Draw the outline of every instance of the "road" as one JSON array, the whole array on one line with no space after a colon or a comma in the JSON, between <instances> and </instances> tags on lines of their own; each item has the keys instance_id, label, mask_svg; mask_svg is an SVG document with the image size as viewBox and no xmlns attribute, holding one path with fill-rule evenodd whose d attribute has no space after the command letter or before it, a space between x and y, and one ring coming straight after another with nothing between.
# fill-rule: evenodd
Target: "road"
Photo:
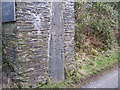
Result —
<instances>
[{"instance_id":1,"label":"road","mask_svg":"<svg viewBox=\"0 0 120 90\"><path fill-rule=\"evenodd\" d=\"M108 73L104 75L96 80L91 82L81 88L118 88L118 76L120 77L120 75L118 75L118 74L118 70L120 73L120 69L116 68L118 69L115 69Z\"/></svg>"}]
</instances>

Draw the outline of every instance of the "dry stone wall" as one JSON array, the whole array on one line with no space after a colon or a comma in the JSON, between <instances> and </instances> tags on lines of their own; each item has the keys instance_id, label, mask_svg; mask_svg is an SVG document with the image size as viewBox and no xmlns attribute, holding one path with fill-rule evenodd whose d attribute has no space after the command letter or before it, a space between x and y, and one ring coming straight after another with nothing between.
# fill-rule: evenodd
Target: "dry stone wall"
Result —
<instances>
[{"instance_id":1,"label":"dry stone wall","mask_svg":"<svg viewBox=\"0 0 120 90\"><path fill-rule=\"evenodd\" d=\"M16 10L17 19L16 24L17 22L17 27L18 33L17 31L18 45L18 50L17 48L18 54L18 60L17 58L19 65L19 69L20 73L24 75L24 80L26 80L26 84L23 85L28 86L27 84L29 84L29 86L32 86L38 84L39 82L46 83L48 68L48 40L49 36L50 22L50 4L45 2L41 3L42 2L29 2L31 3L25 2L19 2L16 7L17 11Z\"/></svg>"},{"instance_id":2,"label":"dry stone wall","mask_svg":"<svg viewBox=\"0 0 120 90\"><path fill-rule=\"evenodd\" d=\"M2 36L3 41L2 44L3 44L2 49L3 47L2 51L3 49L3 55L2 56L3 62L1 62L5 64L3 65L2 66L2 74L3 78L2 76L3 81L2 82L4 87L5 85L6 89L8 86L8 82L10 85L11 81L9 81L9 78L13 76L11 76L13 71L14 71L12 67L16 68L17 64L16 66L16 26L15 22L11 22L13 23L6 23L2 25L2 29L3 27L2 31L3 35L2 33L3 38Z\"/></svg>"},{"instance_id":3,"label":"dry stone wall","mask_svg":"<svg viewBox=\"0 0 120 90\"><path fill-rule=\"evenodd\" d=\"M64 34L65 32L64 40L65 40L64 44L65 48L64 47L65 51L65 62L67 70L73 71L74 69L75 71L75 64L74 66L75 61L73 60L75 60L74 47L74 39L75 31L74 33L75 28L75 24L74 11L74 2L64 2L64 15L63 13L64 21Z\"/></svg>"},{"instance_id":4,"label":"dry stone wall","mask_svg":"<svg viewBox=\"0 0 120 90\"><path fill-rule=\"evenodd\" d=\"M6 56L8 60L13 66L15 70L15 74L16 73L13 79L13 80L20 81L20 83L22 86L23 87L27 87L31 86L36 87L37 84L40 83L44 84L46 83L48 78L51 78L49 70L51 70L51 68L49 67L51 63L50 58L51 57L50 52L51 39L51 31L55 31L51 29L53 20L53 17L54 19L52 12L52 3L46 2L16 2L16 20L15 22L7 23L3 24L3 28L5 37L4 41L8 43L7 45L8 45L6 50L7 52ZM63 2L62 5L62 12L61 12L63 22L63 39L63 49L60 55L63 54L64 54L63 61L64 59L63 64L64 64L63 68L66 67L70 70L74 70L75 69L74 62L74 24L75 26L74 19L74 3L72 2ZM58 63L57 62L57 58L56 60L56 64L60 64ZM54 47L52 48L56 48L58 47Z\"/></svg>"}]
</instances>

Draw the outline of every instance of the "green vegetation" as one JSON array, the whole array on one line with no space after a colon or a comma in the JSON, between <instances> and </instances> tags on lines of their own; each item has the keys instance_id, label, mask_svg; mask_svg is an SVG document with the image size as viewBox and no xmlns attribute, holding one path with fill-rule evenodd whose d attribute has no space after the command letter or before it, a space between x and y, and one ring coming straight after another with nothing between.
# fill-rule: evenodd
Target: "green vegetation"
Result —
<instances>
[{"instance_id":1,"label":"green vegetation","mask_svg":"<svg viewBox=\"0 0 120 90\"><path fill-rule=\"evenodd\" d=\"M93 74L100 70L105 68L113 64L113 63L117 63L118 59L117 45L117 41L116 37L118 32L118 13L116 9L117 9L117 3L108 3L98 2L86 3L82 3L76 2L75 4L75 8L76 12L75 15L76 21L75 40L76 59L76 63L78 67L78 72L82 73L80 74L86 76L90 74Z\"/></svg>"},{"instance_id":2,"label":"green vegetation","mask_svg":"<svg viewBox=\"0 0 120 90\"><path fill-rule=\"evenodd\" d=\"M75 5L75 11L76 9L75 15L76 21L75 40L76 59L76 66L78 67L77 74L79 78L80 79L89 77L91 75L96 74L103 70L104 70L109 67L116 63L118 63L118 56L119 54L117 48L118 48L117 41L116 37L118 32L118 13L116 9L117 7L117 3L108 3L98 2L86 3L82 3L76 2ZM77 81L78 79L78 78L76 79Z\"/></svg>"},{"instance_id":3,"label":"green vegetation","mask_svg":"<svg viewBox=\"0 0 120 90\"><path fill-rule=\"evenodd\" d=\"M80 62L79 63L80 59L79 57L76 61L77 66L79 66L77 70L76 71L72 73L71 72L67 72L65 73L69 73L69 77L66 77L68 78L64 81L59 83L48 83L43 85L39 84L38 87L41 88L66 88L70 87L74 88L72 87L77 87L77 86L80 81L80 80L85 79L94 74L97 74L103 71L104 70L108 69L108 67L112 67L113 64L118 63L119 57L118 57L120 54L120 53L119 53L115 50L111 51L107 51L107 53L103 55L101 55L101 54L97 56L92 59L88 60L87 62L85 61Z\"/></svg>"},{"instance_id":4,"label":"green vegetation","mask_svg":"<svg viewBox=\"0 0 120 90\"><path fill-rule=\"evenodd\" d=\"M95 57L95 59L87 61L88 62L83 62L83 64L81 66L80 72L82 69L83 73L81 71L82 75L84 75L85 72L86 76L88 75L88 76L92 74L97 74L95 73L102 71L100 70L106 69L106 68L111 66L115 63L118 63L118 53L116 51L112 51L110 54L106 55L99 55Z\"/></svg>"},{"instance_id":5,"label":"green vegetation","mask_svg":"<svg viewBox=\"0 0 120 90\"><path fill-rule=\"evenodd\" d=\"M85 55L94 54L94 51L103 52L101 51L106 51L110 49L114 48L115 43L117 42L116 39L115 35L116 35L118 27L118 23L117 18L118 13L115 9L114 11L114 7L108 4L104 3L79 3L77 2L75 6L76 14L75 13L76 22L75 39L76 45L75 50L76 48L76 52L78 52L82 53L83 52L87 54Z\"/></svg>"}]
</instances>

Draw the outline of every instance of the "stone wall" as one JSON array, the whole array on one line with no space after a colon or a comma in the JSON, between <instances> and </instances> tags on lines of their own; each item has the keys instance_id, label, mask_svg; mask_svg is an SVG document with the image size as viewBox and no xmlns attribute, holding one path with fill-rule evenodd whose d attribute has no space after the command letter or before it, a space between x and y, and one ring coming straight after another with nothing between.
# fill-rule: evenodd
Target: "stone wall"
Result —
<instances>
[{"instance_id":1,"label":"stone wall","mask_svg":"<svg viewBox=\"0 0 120 90\"><path fill-rule=\"evenodd\" d=\"M18 58L17 60L19 64L19 73L25 76L24 80L28 81L25 84L24 82L24 86L29 86L27 85L28 83L30 87L31 86L38 84L39 82L46 83L48 68L48 40L49 36L50 22L50 4L45 2L44 3L38 2L22 2L18 2L16 6L17 12L16 10L17 22L17 27L18 33L17 31L18 45L18 49L17 47L18 54Z\"/></svg>"},{"instance_id":2,"label":"stone wall","mask_svg":"<svg viewBox=\"0 0 120 90\"><path fill-rule=\"evenodd\" d=\"M33 86L34 88L39 83L45 84L46 83L48 78L49 78L49 74L48 70L50 69L49 64L50 57L49 48L51 44L49 43L51 42L50 39L51 35L50 30L51 32L51 26L52 18L54 18L51 13L52 5L51 7L52 4L48 2L16 2L16 22L3 24L3 29L5 34L5 38L4 41L8 43L8 48L6 49L7 53L6 58L7 56L8 61L12 63L14 68L16 73L17 73L13 80L21 81L22 86L25 87ZM64 2L62 3L63 9L63 13L64 39L64 51L60 54L64 54L64 67L66 67L70 70L74 70L75 69L74 64L74 19L74 3L72 2Z\"/></svg>"},{"instance_id":3,"label":"stone wall","mask_svg":"<svg viewBox=\"0 0 120 90\"><path fill-rule=\"evenodd\" d=\"M2 89L2 73L1 75L2 71L2 29L1 31L2 27L2 22L0 22L0 89ZM0 14L0 21L2 21L2 15ZM1 6L1 0L0 2L0 8ZM2 12L1 8L0 10L0 13Z\"/></svg>"},{"instance_id":4,"label":"stone wall","mask_svg":"<svg viewBox=\"0 0 120 90\"><path fill-rule=\"evenodd\" d=\"M74 49L74 39L75 31L74 33L75 27L75 22L74 18L75 20L74 15L74 2L64 2L64 17L63 15L64 19L64 26L65 38L64 36L65 40L64 44L65 46L65 57L66 69L71 71L75 70L75 65L74 64L75 60L74 62L75 58Z\"/></svg>"},{"instance_id":5,"label":"stone wall","mask_svg":"<svg viewBox=\"0 0 120 90\"><path fill-rule=\"evenodd\" d=\"M12 67L16 68L17 64L16 63L16 29L17 31L15 22L9 22L11 23L6 23L2 24L2 29L3 27L2 31L3 35L2 33L3 38L2 36L3 41L2 45L3 43L2 49L3 47L2 51L3 49L3 55L2 56L4 57L2 57L4 65L2 65L2 74L3 78L2 76L3 82L2 80L3 87L7 87L6 88L12 83L9 79L11 76L12 78L12 72L14 71Z\"/></svg>"}]
</instances>

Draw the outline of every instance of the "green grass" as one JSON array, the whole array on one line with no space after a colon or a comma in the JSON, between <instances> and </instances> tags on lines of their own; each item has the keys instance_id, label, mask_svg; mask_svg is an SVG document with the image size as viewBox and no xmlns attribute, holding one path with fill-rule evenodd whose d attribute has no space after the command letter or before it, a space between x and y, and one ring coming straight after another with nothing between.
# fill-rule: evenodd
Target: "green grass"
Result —
<instances>
[{"instance_id":1,"label":"green grass","mask_svg":"<svg viewBox=\"0 0 120 90\"><path fill-rule=\"evenodd\" d=\"M76 71L81 71L82 73L82 74L78 72L74 72L77 74L73 74L77 76L70 76L67 78L68 79L64 81L59 83L49 84L51 83L42 86L43 89L44 88L63 88L74 87L72 88L76 87L76 84L74 83L81 81L79 80L84 79L91 75L99 73L99 72L104 70L109 67L110 67L114 64L119 62L120 61L119 57L120 53L116 52L118 51L112 50L114 51L110 51L109 54L100 54L97 56L95 56L95 59L91 59L83 62L81 64L81 68L77 68L78 70ZM42 87L39 85L37 86L40 88ZM80 59L79 57L78 59ZM68 71L67 73L69 73Z\"/></svg>"},{"instance_id":2,"label":"green grass","mask_svg":"<svg viewBox=\"0 0 120 90\"><path fill-rule=\"evenodd\" d=\"M83 66L82 65L82 70L88 73L88 74L92 74L97 73L97 72L102 70L113 65L114 63L118 63L118 59L119 61L118 56L118 52L114 51L112 51L109 55L105 56L107 55L103 55L95 56L98 58L91 60L90 59L90 64L91 62L95 65L90 65L88 61L88 64L87 64Z\"/></svg>"}]
</instances>

